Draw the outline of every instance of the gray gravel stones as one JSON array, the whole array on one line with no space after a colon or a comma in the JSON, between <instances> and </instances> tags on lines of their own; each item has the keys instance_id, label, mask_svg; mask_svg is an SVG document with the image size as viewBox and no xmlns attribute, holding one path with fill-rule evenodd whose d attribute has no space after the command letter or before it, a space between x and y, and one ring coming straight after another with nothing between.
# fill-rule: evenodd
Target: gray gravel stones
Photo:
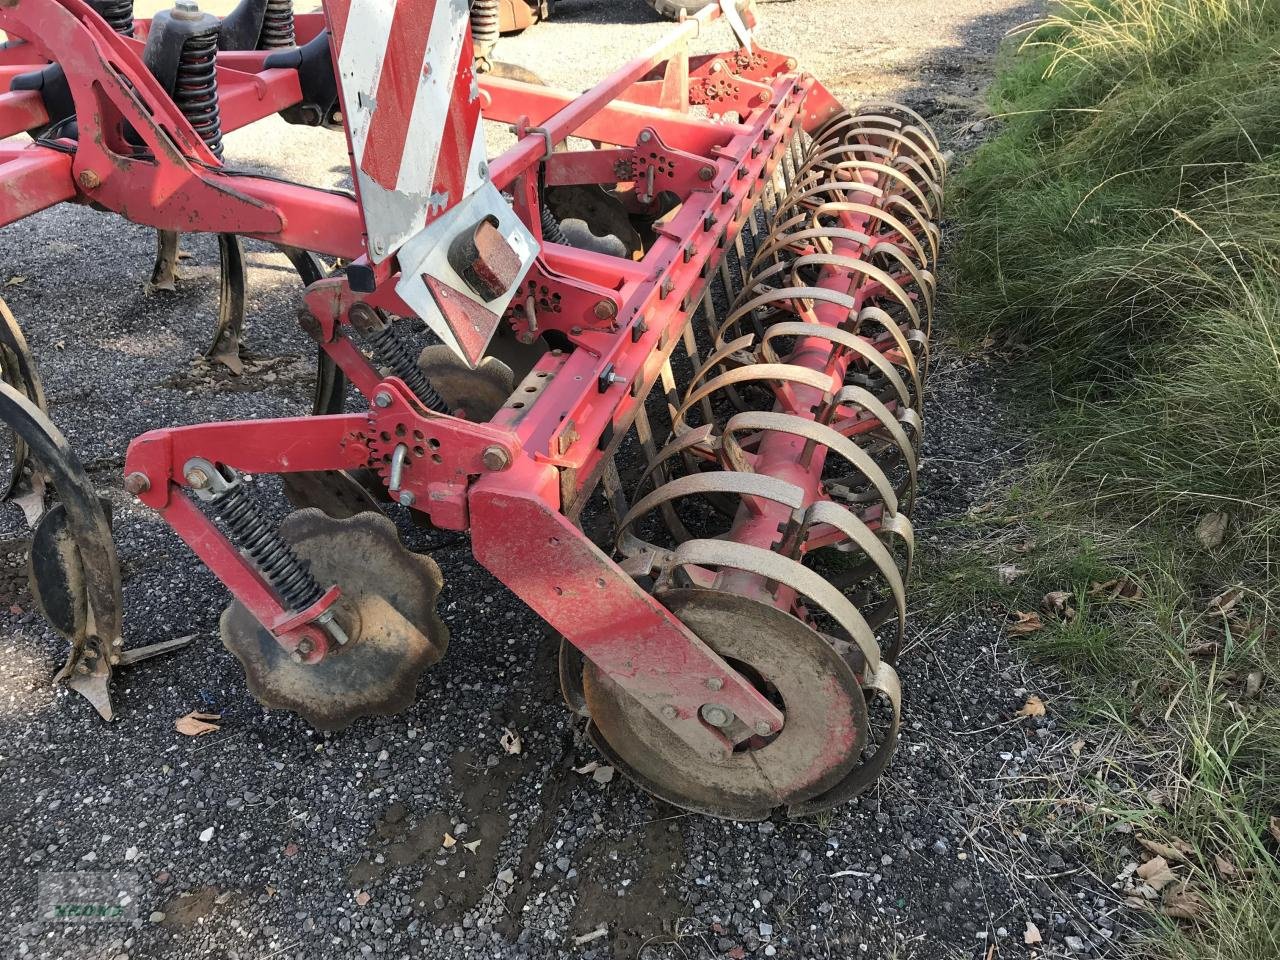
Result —
<instances>
[{"instance_id":1,"label":"gray gravel stones","mask_svg":"<svg viewBox=\"0 0 1280 960\"><path fill-rule=\"evenodd\" d=\"M1043 682L1012 656L991 619L913 619L902 671L908 709L900 749L887 777L862 799L817 821L732 824L688 815L655 802L618 776L607 784L572 770L598 758L557 698L554 649L538 620L472 561L464 539L400 523L409 546L434 553L447 578L440 609L453 634L448 658L423 678L413 710L326 736L255 704L215 632L226 594L164 525L120 491L120 464L129 439L161 424L303 413L312 354L294 319L297 286L280 256L251 243L251 345L258 372L239 382L190 364L212 327L214 244L189 237L186 280L171 298L143 296L151 233L71 206L33 217L0 233L0 272L30 278L3 293L26 328L44 372L53 414L114 504L131 644L196 633L192 649L119 674L116 723L103 726L82 700L48 684L62 648L20 595L0 607L6 643L0 680L0 813L7 837L0 860L0 934L15 956L248 960L335 957L742 957L984 957L993 942L1004 957L1021 955L1020 930L1033 918L1049 947L1086 956L1108 952L1110 899L1070 850L1050 849L1016 817L1010 779L1051 762L1057 718L1015 719L1023 694ZM968 115L998 36L1029 11L1005 0L966 0L948 5L902 0L859 8L857 32L831 29L849 18L844 0L762 4L765 46L795 53L845 96L900 95L948 127ZM942 356L934 366L917 535L930 538L937 520L966 509L1020 439L991 370ZM580 88L664 32L644 5L561 0L556 21L501 43L500 52L568 88ZM42 872L128 869L140 882L137 920L128 924L39 924L35 891ZM313 182L339 183L347 160L337 139L273 122L227 138L232 161ZM192 709L221 713L221 731L195 740L174 733L173 720ZM506 727L522 736L523 753L506 757L497 742ZM0 537L24 537L19 517L0 510ZM278 503L275 480L263 479L263 503Z\"/></svg>"}]
</instances>

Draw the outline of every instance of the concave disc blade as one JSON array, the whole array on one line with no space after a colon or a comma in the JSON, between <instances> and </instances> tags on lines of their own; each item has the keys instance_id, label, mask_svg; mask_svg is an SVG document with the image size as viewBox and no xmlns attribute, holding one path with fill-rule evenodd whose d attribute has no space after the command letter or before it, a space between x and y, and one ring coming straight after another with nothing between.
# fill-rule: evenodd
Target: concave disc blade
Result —
<instances>
[{"instance_id":1,"label":"concave disc blade","mask_svg":"<svg viewBox=\"0 0 1280 960\"><path fill-rule=\"evenodd\" d=\"M677 806L714 816L740 820L764 820L774 808L818 795L840 781L859 759L866 732L866 703L856 677L844 659L815 631L781 610L747 598L711 590L683 589L664 592L657 598L694 633L781 705L785 719L783 730L767 742L753 737L719 764L704 758L588 661L582 674L593 739L611 761L647 791Z\"/></svg>"},{"instance_id":2,"label":"concave disc blade","mask_svg":"<svg viewBox=\"0 0 1280 960\"><path fill-rule=\"evenodd\" d=\"M293 710L318 729L338 729L363 716L392 714L408 708L413 702L416 683L422 672L444 655L448 639L447 629L436 613L435 604L442 585L441 571L431 557L412 553L401 545L394 524L382 514L364 513L339 521L314 508L290 513L279 530L324 588L336 583L342 591L337 617L352 638L345 646L331 645L329 653L317 664L297 663L237 600L222 614L221 629L223 644L242 662L250 691L266 707Z\"/></svg>"}]
</instances>

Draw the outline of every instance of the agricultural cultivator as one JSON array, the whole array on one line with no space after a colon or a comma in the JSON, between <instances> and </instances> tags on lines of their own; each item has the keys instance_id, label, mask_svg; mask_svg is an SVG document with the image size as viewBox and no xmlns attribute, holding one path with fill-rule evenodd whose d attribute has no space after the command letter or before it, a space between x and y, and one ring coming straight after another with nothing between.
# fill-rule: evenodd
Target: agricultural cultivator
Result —
<instances>
[{"instance_id":1,"label":"agricultural cultivator","mask_svg":"<svg viewBox=\"0 0 1280 960\"><path fill-rule=\"evenodd\" d=\"M826 809L859 793L885 768L896 741L901 696L892 664L903 634L915 488L945 161L927 124L907 107L878 102L847 110L793 59L755 45L750 4L709 5L582 95L475 69L466 0L325 0L323 14L294 14L287 0L248 0L221 22L186 0L149 22L129 16L129 0L0 0L0 26L12 40L0 52L0 130L32 137L0 142L0 225L66 200L92 205L161 231L255 238L287 249L307 283L301 322L323 357L315 416L171 426L137 437L127 451L124 487L162 516L233 594L220 629L257 699L328 730L409 707L419 675L444 655L448 635L434 608L443 584L436 563L401 546L393 516L469 533L476 559L559 633L563 695L609 760L651 793L688 809L745 820ZM45 613L72 643L63 676L108 715L111 668L129 660L109 521L81 467L44 413L35 362L5 313L3 415L62 499L34 535L32 582ZM354 191L320 189L239 170L223 156L222 135L272 114L345 133ZM282 474L296 510L279 526L267 520L253 475ZM723 54L689 54L688 42L725 20L736 42ZM511 128L515 144L492 159L485 152L485 121Z\"/></svg>"}]
</instances>

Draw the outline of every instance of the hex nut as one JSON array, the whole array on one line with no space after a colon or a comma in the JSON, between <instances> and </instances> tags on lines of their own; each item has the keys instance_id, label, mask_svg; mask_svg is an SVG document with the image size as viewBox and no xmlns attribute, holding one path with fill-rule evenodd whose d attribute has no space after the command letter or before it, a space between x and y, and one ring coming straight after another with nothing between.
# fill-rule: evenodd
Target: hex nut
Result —
<instances>
[{"instance_id":1,"label":"hex nut","mask_svg":"<svg viewBox=\"0 0 1280 960\"><path fill-rule=\"evenodd\" d=\"M151 485L148 477L144 473L135 471L130 473L125 477L124 484L125 491L132 495L136 496L149 490Z\"/></svg>"},{"instance_id":2,"label":"hex nut","mask_svg":"<svg viewBox=\"0 0 1280 960\"><path fill-rule=\"evenodd\" d=\"M491 445L485 449L482 455L482 460L486 468L493 471L501 471L506 469L510 466L511 458L507 450L499 445Z\"/></svg>"}]
</instances>

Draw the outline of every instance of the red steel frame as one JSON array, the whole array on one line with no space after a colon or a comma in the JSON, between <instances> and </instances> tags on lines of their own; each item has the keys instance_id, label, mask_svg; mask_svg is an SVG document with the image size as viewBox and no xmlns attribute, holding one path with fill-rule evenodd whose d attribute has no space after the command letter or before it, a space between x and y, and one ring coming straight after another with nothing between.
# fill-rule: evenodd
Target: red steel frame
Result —
<instances>
[{"instance_id":1,"label":"red steel frame","mask_svg":"<svg viewBox=\"0 0 1280 960\"><path fill-rule=\"evenodd\" d=\"M547 184L616 183L619 169L645 170L651 154L681 162L665 186L684 201L639 262L544 242L532 276L562 295L563 310L541 320L567 337L576 349L546 354L535 368L549 383L524 410L505 408L487 425L430 412L399 379L383 379L349 337L348 312L360 301L402 316L412 312L394 293L395 259L374 266L375 291L357 294L342 277L319 281L306 291L317 339L371 404L367 413L198 425L151 431L130 444L125 469L141 500L156 509L228 587L291 650L304 635L313 642L309 661L326 656L328 636L308 622L337 596L333 589L312 611L290 611L184 490L184 464L195 456L254 474L356 468L380 461L386 437L413 437L424 455L411 459L401 486L436 526L470 531L476 558L589 658L703 755L718 760L732 744L697 715L709 689L753 731L781 729L781 712L585 537L573 520L697 309L720 250L734 243L797 130L812 130L840 109L829 92L784 57L764 51L689 58L684 47L721 12L713 4L582 95L493 77L480 77L485 119L513 124L519 141L490 164L490 176L539 239L538 176ZM138 40L118 36L80 0L0 0L0 28L30 42L0 50L0 90L11 76L53 60L63 65L75 94L80 140L62 150L39 144L0 144L0 227L63 200L90 203L159 229L236 233L365 263L364 224L356 199L309 187L226 172L141 63L147 22L138 20ZM298 102L302 95L293 70L262 70L263 53L220 53L218 79L224 131L237 129ZM781 434L761 446L756 462L820 499L821 458L797 464L793 439ZM38 97L26 92L0 93L0 137L48 123ZM766 500L735 528L735 539L768 548L779 530ZM697 117L689 106L717 73L721 96L712 113L738 112L738 123ZM139 132L150 157L129 157L120 133L125 122ZM298 16L299 43L315 35L325 23L320 14ZM597 141L599 150L550 152L571 135ZM824 348L818 368L839 388L845 371L829 369ZM601 381L609 366L621 380Z\"/></svg>"}]
</instances>

